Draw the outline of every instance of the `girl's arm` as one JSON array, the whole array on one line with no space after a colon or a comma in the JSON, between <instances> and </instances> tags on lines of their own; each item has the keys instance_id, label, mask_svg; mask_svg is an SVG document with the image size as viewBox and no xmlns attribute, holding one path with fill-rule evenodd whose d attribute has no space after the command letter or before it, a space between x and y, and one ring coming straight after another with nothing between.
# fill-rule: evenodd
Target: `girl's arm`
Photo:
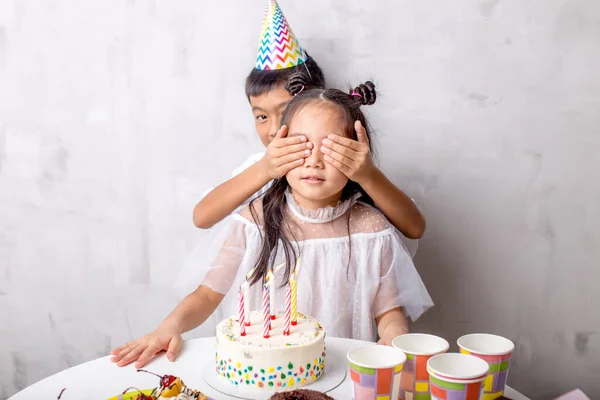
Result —
<instances>
[{"instance_id":1,"label":"girl's arm","mask_svg":"<svg viewBox=\"0 0 600 400\"><path fill-rule=\"evenodd\" d=\"M201 283L194 291L185 297L154 331L112 351L113 356L111 360L119 366L124 366L136 361L136 368L142 367L161 351L166 351L168 360L174 361L182 345L182 334L195 328L204 323L224 299L226 293L230 291L238 273L246 250L247 223L243 222L234 221L223 227L222 234L217 236L222 240L221 245L213 241L214 248L219 249L214 259L203 245L199 248L203 251L201 260L188 260L184 266L184 270L189 266L194 268L190 273L180 272L180 279L188 281Z\"/></svg>"},{"instance_id":2,"label":"girl's arm","mask_svg":"<svg viewBox=\"0 0 600 400\"><path fill-rule=\"evenodd\" d=\"M305 157L309 156L313 145L307 142L306 136L287 137L287 127L283 126L269 145L263 158L241 173L225 182L211 191L194 207L193 220L196 227L204 229L210 228L232 213L249 199L270 181L282 177L290 170L303 164Z\"/></svg>"},{"instance_id":3,"label":"girl's arm","mask_svg":"<svg viewBox=\"0 0 600 400\"><path fill-rule=\"evenodd\" d=\"M377 206L397 229L405 236L412 239L419 239L425 231L425 219L410 197L405 194L398 188L373 164L370 152L368 139L364 128L358 120L355 125L358 141L334 135L324 141L321 150L325 155L325 160L342 172L350 179L360 184L373 200Z\"/></svg>"},{"instance_id":4,"label":"girl's arm","mask_svg":"<svg viewBox=\"0 0 600 400\"><path fill-rule=\"evenodd\" d=\"M184 298L178 305L165 319L161 325L170 326L175 327L182 334L194 329L204 323L208 317L212 314L219 305L223 299L224 295L215 291L204 285L200 285L196 290Z\"/></svg>"},{"instance_id":5,"label":"girl's arm","mask_svg":"<svg viewBox=\"0 0 600 400\"><path fill-rule=\"evenodd\" d=\"M395 308L387 312L376 318L377 329L380 339L378 343L391 346L394 338L409 332L409 325L408 320L404 315L401 308Z\"/></svg>"},{"instance_id":6,"label":"girl's arm","mask_svg":"<svg viewBox=\"0 0 600 400\"><path fill-rule=\"evenodd\" d=\"M121 367L136 361L135 367L140 368L147 364L155 355L162 351L166 351L168 360L174 361L182 345L182 334L199 326L213 313L225 296L205 286L201 285L193 292L184 298L156 329L151 333L115 349L111 352L113 356L111 360Z\"/></svg>"}]
</instances>

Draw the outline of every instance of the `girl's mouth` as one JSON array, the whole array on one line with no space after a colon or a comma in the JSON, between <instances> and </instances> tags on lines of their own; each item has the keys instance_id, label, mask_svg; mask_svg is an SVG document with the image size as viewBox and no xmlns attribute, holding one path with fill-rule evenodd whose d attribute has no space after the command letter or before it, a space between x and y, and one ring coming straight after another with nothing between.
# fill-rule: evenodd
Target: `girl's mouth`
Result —
<instances>
[{"instance_id":1,"label":"girl's mouth","mask_svg":"<svg viewBox=\"0 0 600 400\"><path fill-rule=\"evenodd\" d=\"M315 176L305 176L307 177L303 177L302 180L303 181L308 184L320 184L324 182L325 180Z\"/></svg>"}]
</instances>

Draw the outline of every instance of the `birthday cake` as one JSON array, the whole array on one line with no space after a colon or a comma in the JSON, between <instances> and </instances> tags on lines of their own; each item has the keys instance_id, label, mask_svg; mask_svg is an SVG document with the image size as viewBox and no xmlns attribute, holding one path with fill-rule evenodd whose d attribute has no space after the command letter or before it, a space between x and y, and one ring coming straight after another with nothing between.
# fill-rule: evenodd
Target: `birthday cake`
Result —
<instances>
[{"instance_id":1,"label":"birthday cake","mask_svg":"<svg viewBox=\"0 0 600 400\"><path fill-rule=\"evenodd\" d=\"M242 336L238 317L227 318L218 325L216 331L217 348L216 357L216 372L222 378L235 386L260 388L275 390L292 390L314 382L323 375L325 364L325 333L320 323L314 318L297 313L297 323L289 329L289 334L284 334L286 321L284 314L279 314L270 323L269 335L265 335L263 314L257 311L249 313L250 325L245 327L245 335Z\"/></svg>"}]
</instances>

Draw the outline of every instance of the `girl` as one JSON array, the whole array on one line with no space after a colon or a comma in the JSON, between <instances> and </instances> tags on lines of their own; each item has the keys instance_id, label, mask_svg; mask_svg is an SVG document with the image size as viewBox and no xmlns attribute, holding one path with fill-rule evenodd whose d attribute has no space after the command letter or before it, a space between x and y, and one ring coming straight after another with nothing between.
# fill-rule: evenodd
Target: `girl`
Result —
<instances>
[{"instance_id":1,"label":"girl","mask_svg":"<svg viewBox=\"0 0 600 400\"><path fill-rule=\"evenodd\" d=\"M371 197L377 206L400 232L408 238L417 239L423 235L425 228L424 218L412 200L392 183L387 178L372 162L369 144L364 127L357 120L355 125L356 135L349 137L334 135L327 136L320 142L311 143L303 134L289 138L287 125L281 126L281 116L286 106L296 94L309 89L325 87L325 79L322 71L315 61L301 49L276 0L270 0L263 24L263 31L256 66L246 79L246 94L252 108L257 133L267 151L252 156L239 168L234 171L233 177L213 190L205 192L203 198L194 208L193 219L196 227L208 229L236 210L257 194L262 194L273 179L281 178L290 170L303 164L314 151L326 155L324 161L361 186ZM275 60L295 60L283 64ZM413 247L416 251L416 243L408 242ZM283 50L279 43L287 43Z\"/></svg>"},{"instance_id":2,"label":"girl","mask_svg":"<svg viewBox=\"0 0 600 400\"><path fill-rule=\"evenodd\" d=\"M115 350L113 360L121 366L137 360L136 367L141 367L160 351L166 350L168 359L173 361L182 343L181 334L201 324L219 307L218 319L235 314L237 303L236 290L245 279L250 270L254 269L247 298L253 311L260 309L262 294L262 281L270 270L275 272L275 283L284 284L295 266L297 257L301 257L297 279L298 311L316 317L330 336L379 341L389 345L394 337L408 332L407 314L414 320L433 304L399 236L383 215L372 205L372 201L362 187L325 161L323 153L314 151L302 165L292 169L283 177L275 181L262 197L253 201L231 217L222 232L216 255L204 254L209 268L200 268L199 287L182 301L154 332ZM376 98L374 85L369 82L349 94L333 89L307 91L291 100L281 121L290 128L290 137L305 136L309 143L318 143L332 133L341 137L355 139L354 121L360 121L362 126L367 127L365 118L360 108L361 104L373 104ZM276 291L275 308L280 310L284 304L284 289L280 285L271 288ZM273 267L283 263L286 267L277 270Z\"/></svg>"}]
</instances>

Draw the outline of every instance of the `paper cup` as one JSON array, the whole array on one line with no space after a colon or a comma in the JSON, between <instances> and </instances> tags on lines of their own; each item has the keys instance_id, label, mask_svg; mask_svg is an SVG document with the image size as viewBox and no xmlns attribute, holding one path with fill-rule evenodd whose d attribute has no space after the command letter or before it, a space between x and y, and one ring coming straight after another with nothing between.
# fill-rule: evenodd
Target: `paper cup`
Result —
<instances>
[{"instance_id":1,"label":"paper cup","mask_svg":"<svg viewBox=\"0 0 600 400\"><path fill-rule=\"evenodd\" d=\"M350 350L346 355L350 365L350 374L353 385L354 400L365 400L382 399L397 400L399 395L401 374L407 356L400 350L392 347L377 345L367 345Z\"/></svg>"},{"instance_id":2,"label":"paper cup","mask_svg":"<svg viewBox=\"0 0 600 400\"><path fill-rule=\"evenodd\" d=\"M393 347L400 349L406 354L407 360L403 368L401 380L399 400L408 400L413 399L426 400L430 400L429 379L429 375L427 371L427 362L432 356L447 352L449 348L449 343L444 339L433 335L418 333L412 333L399 336L395 338L392 342Z\"/></svg>"},{"instance_id":3,"label":"paper cup","mask_svg":"<svg viewBox=\"0 0 600 400\"><path fill-rule=\"evenodd\" d=\"M484 383L484 396L485 400L492 400L497 398L503 396L507 379L511 356L514 350L514 343L508 339L500 336L488 334L469 334L459 338L457 342L461 353L475 356L484 360L488 363L490 368L489 373Z\"/></svg>"},{"instance_id":4,"label":"paper cup","mask_svg":"<svg viewBox=\"0 0 600 400\"><path fill-rule=\"evenodd\" d=\"M438 354L430 358L427 364L427 369L430 376L430 391L432 400L439 400L443 399L452 400L481 400L483 393L483 383L488 374L489 366L484 360L473 356L455 353Z\"/></svg>"}]
</instances>

